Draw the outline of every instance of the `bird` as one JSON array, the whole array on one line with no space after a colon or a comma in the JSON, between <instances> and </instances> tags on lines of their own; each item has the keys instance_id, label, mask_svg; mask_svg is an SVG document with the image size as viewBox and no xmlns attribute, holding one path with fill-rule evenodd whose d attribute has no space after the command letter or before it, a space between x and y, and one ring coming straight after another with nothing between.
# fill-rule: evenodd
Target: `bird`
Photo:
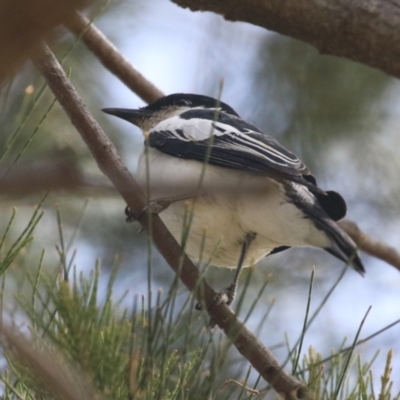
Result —
<instances>
[{"instance_id":1,"label":"bird","mask_svg":"<svg viewBox=\"0 0 400 400\"><path fill-rule=\"evenodd\" d=\"M351 266L363 276L365 270L355 243L337 223L347 212L346 202L338 192L322 190L308 168L295 154L287 149L274 138L244 119L229 105L217 99L199 94L176 93L162 97L140 109L105 108L101 111L132 123L141 129L145 138L144 148L138 162L136 177L140 186L149 194L147 210L157 213L176 240L184 245L184 251L194 263L207 262L213 266L237 269L232 283L218 295L218 302L232 303L235 297L239 276L242 268L253 266L266 256L294 247L314 247L322 249ZM137 217L127 208L128 222Z\"/></svg>"}]
</instances>

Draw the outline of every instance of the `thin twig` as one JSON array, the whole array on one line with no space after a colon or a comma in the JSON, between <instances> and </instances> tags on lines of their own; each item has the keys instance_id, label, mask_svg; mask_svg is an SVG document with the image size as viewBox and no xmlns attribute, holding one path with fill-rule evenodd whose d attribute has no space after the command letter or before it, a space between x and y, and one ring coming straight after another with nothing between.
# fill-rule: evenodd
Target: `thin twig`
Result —
<instances>
[{"instance_id":1,"label":"thin twig","mask_svg":"<svg viewBox=\"0 0 400 400\"><path fill-rule=\"evenodd\" d=\"M107 69L119 78L125 85L146 102L150 103L165 95L130 64L121 54L116 48L91 21L78 12L75 12L72 18L65 23L66 27L77 36L81 36L81 39L91 52L92 51Z\"/></svg>"},{"instance_id":2,"label":"thin twig","mask_svg":"<svg viewBox=\"0 0 400 400\"><path fill-rule=\"evenodd\" d=\"M392 323L377 331L367 337L363 339L358 340L355 346L358 346L365 343L381 334L382 333L388 330L394 326L399 324L400 322L400 318ZM314 367L328 362L329 361L330 361L341 354L345 353L352 349L353 345L350 346L342 349L336 353L329 356L313 364ZM298 375L302 374L310 369L308 367L298 371Z\"/></svg>"},{"instance_id":3,"label":"thin twig","mask_svg":"<svg viewBox=\"0 0 400 400\"><path fill-rule=\"evenodd\" d=\"M360 324L358 329L354 340L349 353L346 360L343 370L339 379L333 399L336 400L338 397L348 369L352 356L352 355L357 344L358 338L361 332L361 330L370 311L372 307L370 305Z\"/></svg>"},{"instance_id":4,"label":"thin twig","mask_svg":"<svg viewBox=\"0 0 400 400\"><path fill-rule=\"evenodd\" d=\"M153 232L152 238L155 245L173 270L177 273L182 281L190 291L195 291L196 299L202 304L206 304L209 315L229 337L232 342L243 356L247 358L252 365L274 388L285 399L310 399L310 394L306 386L282 369L272 354L247 328L242 322L238 320L231 309L223 304L218 305L214 302L215 292L204 280L198 285L200 277L198 270L186 255L180 265L181 250L178 244L168 231L158 216L153 216L150 220L145 212L138 220L145 230ZM91 114L74 88L54 55L47 46L43 46L41 56L32 61L42 74L62 107L86 143L101 170L111 181L134 213L138 214L144 207L143 194L140 188L130 174L117 153L115 148Z\"/></svg>"},{"instance_id":5,"label":"thin twig","mask_svg":"<svg viewBox=\"0 0 400 400\"><path fill-rule=\"evenodd\" d=\"M226 387L231 384L234 384L238 386L251 395L258 395L261 393L257 390L255 390L238 381L233 379L228 379L230 380L225 381L216 392L214 396L214 399L217 399L218 394Z\"/></svg>"}]
</instances>

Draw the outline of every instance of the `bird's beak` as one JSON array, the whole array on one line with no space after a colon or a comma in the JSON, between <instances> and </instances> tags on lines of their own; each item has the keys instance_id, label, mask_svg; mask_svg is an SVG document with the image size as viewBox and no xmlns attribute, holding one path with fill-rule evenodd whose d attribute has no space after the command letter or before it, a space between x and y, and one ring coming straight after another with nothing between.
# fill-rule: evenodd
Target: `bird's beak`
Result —
<instances>
[{"instance_id":1,"label":"bird's beak","mask_svg":"<svg viewBox=\"0 0 400 400\"><path fill-rule=\"evenodd\" d=\"M101 110L108 114L113 115L120 118L125 120L135 125L140 127L141 123L145 120L153 116L153 112L149 110L141 109L134 109L112 108L105 108Z\"/></svg>"}]
</instances>

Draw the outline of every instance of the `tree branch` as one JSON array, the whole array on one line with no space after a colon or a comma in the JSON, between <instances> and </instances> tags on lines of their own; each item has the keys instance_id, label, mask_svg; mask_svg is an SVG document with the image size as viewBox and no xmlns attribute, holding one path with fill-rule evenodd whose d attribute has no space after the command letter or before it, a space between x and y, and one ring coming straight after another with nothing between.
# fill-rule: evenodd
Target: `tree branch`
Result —
<instances>
[{"instance_id":1,"label":"tree branch","mask_svg":"<svg viewBox=\"0 0 400 400\"><path fill-rule=\"evenodd\" d=\"M150 103L165 95L149 81L128 62L108 39L103 34L100 30L91 23L91 21L76 11L73 16L64 24L68 29L82 40L89 50L93 52L106 68L115 75L129 88L147 103Z\"/></svg>"},{"instance_id":2,"label":"tree branch","mask_svg":"<svg viewBox=\"0 0 400 400\"><path fill-rule=\"evenodd\" d=\"M205 304L208 312L211 317L227 335L235 346L249 361L253 366L274 389L286 399L310 399L311 395L306 386L283 370L271 353L237 318L229 307L223 304L217 306L214 301L215 291L203 280L198 284L201 278L195 265L185 255L180 267L181 250L178 244L168 231L158 216L150 217L145 213L138 219L144 229L151 233L154 244L170 266L180 278L189 290L193 292L199 302ZM111 181L135 214L139 212L144 208L143 194L117 153L115 148L91 114L74 88L60 65L48 47L44 45L41 56L32 61L42 74L50 88L91 151L100 169Z\"/></svg>"},{"instance_id":3,"label":"tree branch","mask_svg":"<svg viewBox=\"0 0 400 400\"><path fill-rule=\"evenodd\" d=\"M373 256L386 262L394 267L400 271L400 253L394 248L382 242L376 240L372 238L363 232L358 226L355 222L348 220L343 220L338 223L354 241L358 247L367 253Z\"/></svg>"},{"instance_id":4,"label":"tree branch","mask_svg":"<svg viewBox=\"0 0 400 400\"><path fill-rule=\"evenodd\" d=\"M371 66L396 77L400 79L400 31L398 27L400 23L400 0L285 0L171 0L175 3L185 8L189 8L193 11L209 11L222 15L226 20L247 22L305 42L317 48L321 54L327 54L343 57Z\"/></svg>"}]
</instances>

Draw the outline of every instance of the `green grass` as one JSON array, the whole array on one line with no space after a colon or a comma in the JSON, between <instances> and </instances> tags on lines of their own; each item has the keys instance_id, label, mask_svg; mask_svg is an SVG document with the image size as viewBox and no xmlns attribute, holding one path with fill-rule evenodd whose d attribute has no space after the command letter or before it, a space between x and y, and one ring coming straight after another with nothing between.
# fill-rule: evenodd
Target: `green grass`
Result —
<instances>
[{"instance_id":1,"label":"green grass","mask_svg":"<svg viewBox=\"0 0 400 400\"><path fill-rule=\"evenodd\" d=\"M68 398L72 400L89 396L116 399L250 399L276 398L269 386L261 379L254 380L254 373L247 366L243 371L238 382L229 355L231 344L218 330L212 332L207 328L208 316L195 310L195 299L180 288L178 281L173 282L169 292L149 293L144 297L133 296L131 307L125 308L120 305L127 294L115 296L118 267L114 266L104 294L99 288L101 276L99 260L89 276L85 276L73 265L74 255L70 243L66 246L62 228L61 215L58 210L60 263L52 269L42 267L47 255L43 249L37 266L27 273L26 285L31 289L16 294L19 306L17 311L8 317L2 344L7 362L1 373L4 399ZM316 399L379 400L400 399L400 395L391 395L391 372L392 352L388 352L385 370L381 372L381 387L375 387L372 372L373 359L365 363L356 352L363 320L350 347L344 345L326 361L313 347L302 353L302 344L308 328L316 314L309 316L310 304L312 300L311 279L308 303L301 336L294 346L288 346L288 358L297 377L308 384ZM32 231L40 219L40 207L38 207L26 228L14 244L6 248L6 264L10 265L26 243L32 241ZM250 309L246 319L257 306L257 302L267 284L266 280ZM317 309L318 313L338 282L335 282ZM14 220L13 215L3 235L3 244ZM251 272L246 278L245 289L250 287ZM19 324L22 314L24 323Z\"/></svg>"}]
</instances>

